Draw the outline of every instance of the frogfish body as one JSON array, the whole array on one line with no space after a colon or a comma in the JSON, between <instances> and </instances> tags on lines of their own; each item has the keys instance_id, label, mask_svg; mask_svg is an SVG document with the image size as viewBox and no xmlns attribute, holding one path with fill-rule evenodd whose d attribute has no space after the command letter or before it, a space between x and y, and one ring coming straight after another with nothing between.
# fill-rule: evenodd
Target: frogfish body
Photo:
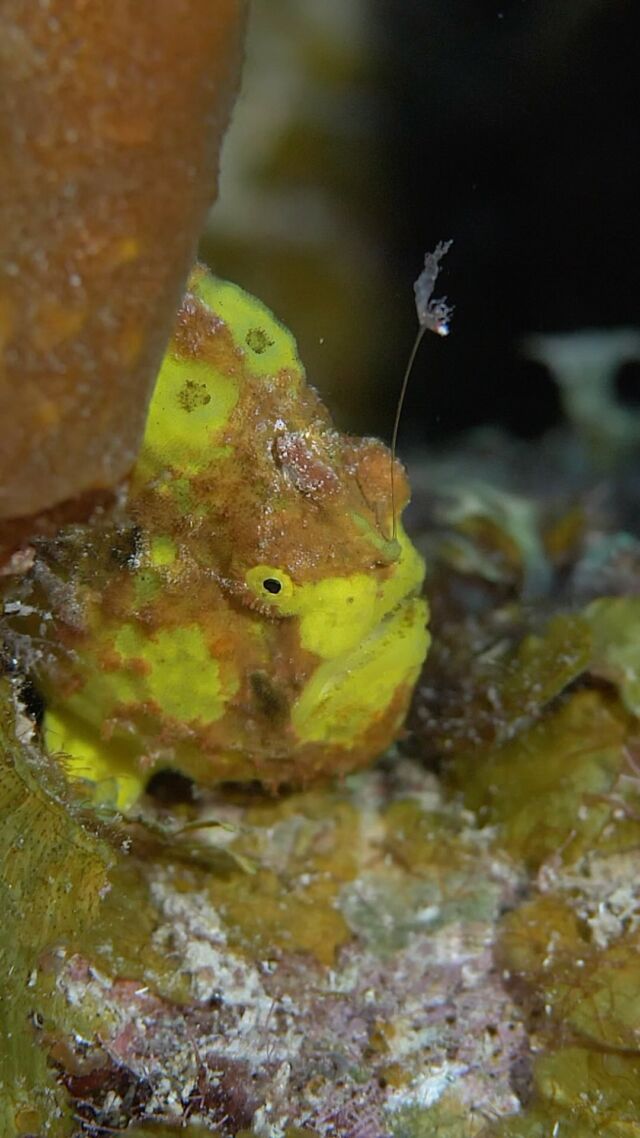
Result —
<instances>
[{"instance_id":1,"label":"frogfish body","mask_svg":"<svg viewBox=\"0 0 640 1138\"><path fill-rule=\"evenodd\" d=\"M198 266L193 271L151 403L145 435L123 505L89 525L64 527L54 540L38 542L32 568L16 587L18 601L6 606L14 630L41 644L34 669L45 701L44 736L48 751L65 754L69 772L102 788L124 809L137 797L154 769L173 768L203 783L255 780L273 788L357 769L379 755L398 734L429 641L426 602L421 596L424 564L399 525L392 541L389 453L379 441L342 436L305 378L293 338L261 303ZM399 468L396 497L402 507L409 491Z\"/></svg>"}]
</instances>

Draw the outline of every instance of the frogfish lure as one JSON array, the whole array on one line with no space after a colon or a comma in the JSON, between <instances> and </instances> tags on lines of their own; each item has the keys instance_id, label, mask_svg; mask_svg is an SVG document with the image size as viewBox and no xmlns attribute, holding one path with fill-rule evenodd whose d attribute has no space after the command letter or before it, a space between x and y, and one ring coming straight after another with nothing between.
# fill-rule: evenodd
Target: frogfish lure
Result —
<instances>
[{"instance_id":1,"label":"frogfish lure","mask_svg":"<svg viewBox=\"0 0 640 1138\"><path fill-rule=\"evenodd\" d=\"M392 517L392 538L396 539L397 519L395 483L396 452L400 422L409 380L422 339L426 331L430 331L442 337L449 336L451 318L454 311L445 298L434 299L432 294L440 271L440 262L447 253L454 241L449 240L438 243L434 251L425 254L423 269L414 283L414 292L416 312L418 320L418 328L405 370L398 399L392 434L390 454L390 474Z\"/></svg>"},{"instance_id":2,"label":"frogfish lure","mask_svg":"<svg viewBox=\"0 0 640 1138\"><path fill-rule=\"evenodd\" d=\"M336 430L317 394L307 384L292 336L260 302L198 266L193 270L152 398L142 447L123 502L88 525L66 525L53 539L37 541L30 571L9 581L5 610L15 646L31 644L29 663L45 702L44 743L49 752L62 754L71 777L85 779L123 810L136 799L155 770L175 769L203 784L255 780L267 786L306 784L313 779L362 767L382 752L397 735L429 643L427 605L421 594L425 565L398 522L392 541L388 450L377 440L347 437ZM394 479L400 507L408 501L408 484L399 465Z\"/></svg>"}]
</instances>

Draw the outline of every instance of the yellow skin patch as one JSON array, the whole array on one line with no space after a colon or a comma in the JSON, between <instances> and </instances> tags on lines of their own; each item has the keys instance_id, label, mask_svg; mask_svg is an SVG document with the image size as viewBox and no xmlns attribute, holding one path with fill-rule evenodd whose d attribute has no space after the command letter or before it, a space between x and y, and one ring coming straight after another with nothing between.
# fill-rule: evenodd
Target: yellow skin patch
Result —
<instances>
[{"instance_id":1,"label":"yellow skin patch","mask_svg":"<svg viewBox=\"0 0 640 1138\"><path fill-rule=\"evenodd\" d=\"M96 784L96 791L126 809L139 794L154 769L173 767L204 783L258 779L267 785L296 784L363 766L381 753L398 733L429 642L426 603L420 596L425 566L399 524L397 540L391 541L389 455L381 443L340 436L305 378L293 338L260 302L197 267L193 272L150 407L146 433L123 511L92 527L72 527L39 548L29 602L53 612L52 651L38 676L46 698L45 737L49 750L67 753L70 772ZM402 470L396 472L400 507L408 497Z\"/></svg>"}]
</instances>

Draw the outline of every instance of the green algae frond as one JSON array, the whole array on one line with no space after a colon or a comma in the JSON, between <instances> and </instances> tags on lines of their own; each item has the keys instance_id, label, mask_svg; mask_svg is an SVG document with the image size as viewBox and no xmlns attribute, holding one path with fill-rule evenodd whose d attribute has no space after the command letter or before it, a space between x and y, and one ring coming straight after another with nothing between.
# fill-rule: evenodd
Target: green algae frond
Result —
<instances>
[{"instance_id":1,"label":"green algae frond","mask_svg":"<svg viewBox=\"0 0 640 1138\"><path fill-rule=\"evenodd\" d=\"M112 858L109 848L86 827L36 753L16 741L15 714L9 686L4 680L0 688L0 904L2 919L0 931L0 971L4 979L0 1008L0 1130L5 1138L33 1131L54 1138L69 1133L69 1114L40 1040L50 1039L69 1026L68 1014L52 983L55 954L80 937L96 918Z\"/></svg>"}]
</instances>

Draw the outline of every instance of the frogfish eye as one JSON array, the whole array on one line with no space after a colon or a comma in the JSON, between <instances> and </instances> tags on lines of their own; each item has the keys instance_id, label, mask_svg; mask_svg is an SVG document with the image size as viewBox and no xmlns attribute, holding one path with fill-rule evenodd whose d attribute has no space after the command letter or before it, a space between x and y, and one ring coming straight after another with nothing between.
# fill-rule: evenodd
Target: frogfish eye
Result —
<instances>
[{"instance_id":1,"label":"frogfish eye","mask_svg":"<svg viewBox=\"0 0 640 1138\"><path fill-rule=\"evenodd\" d=\"M245 580L255 597L281 613L287 613L294 595L295 587L293 581L285 571L278 567L270 565L263 564L254 567L246 573Z\"/></svg>"}]
</instances>

